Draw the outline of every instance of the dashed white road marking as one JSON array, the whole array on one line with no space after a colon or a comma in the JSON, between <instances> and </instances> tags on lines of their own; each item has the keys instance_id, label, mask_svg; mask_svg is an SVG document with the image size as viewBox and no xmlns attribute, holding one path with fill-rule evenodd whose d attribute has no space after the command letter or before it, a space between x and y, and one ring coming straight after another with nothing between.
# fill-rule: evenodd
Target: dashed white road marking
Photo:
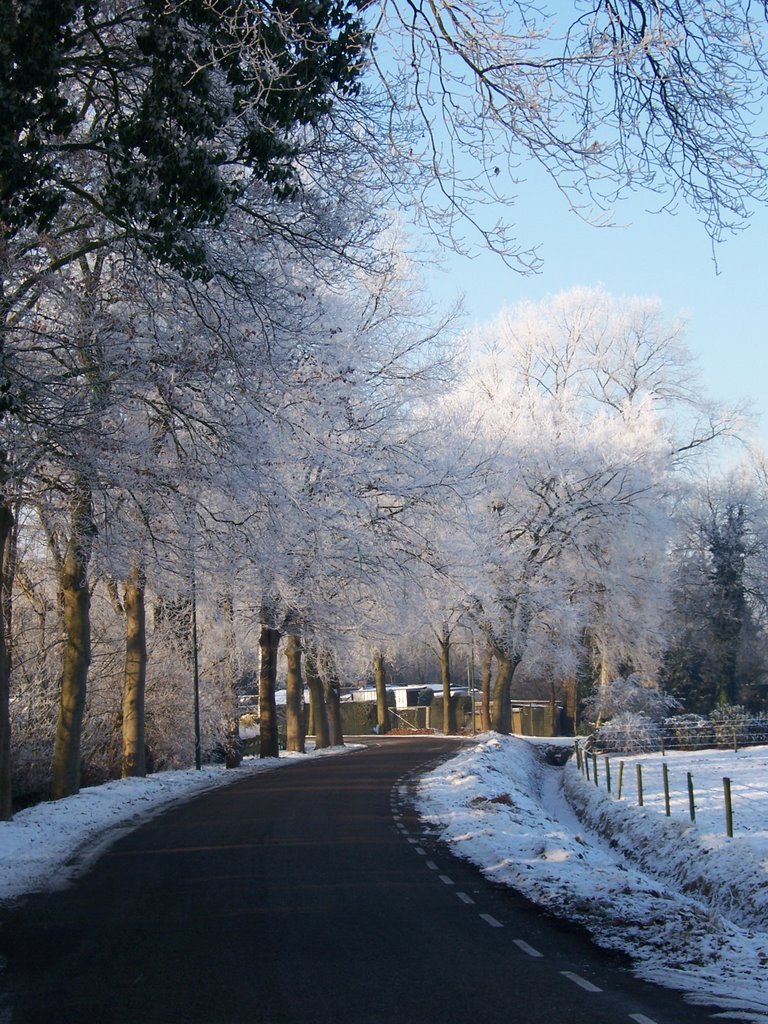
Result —
<instances>
[{"instance_id":1,"label":"dashed white road marking","mask_svg":"<svg viewBox=\"0 0 768 1024\"><path fill-rule=\"evenodd\" d=\"M490 914L482 913L478 916L488 924L493 927L499 928L503 927L502 923L500 922Z\"/></svg>"},{"instance_id":2,"label":"dashed white road marking","mask_svg":"<svg viewBox=\"0 0 768 1024\"><path fill-rule=\"evenodd\" d=\"M643 1014L631 1014L629 1018L638 1024L656 1024L656 1022L650 1018Z\"/></svg>"},{"instance_id":3,"label":"dashed white road marking","mask_svg":"<svg viewBox=\"0 0 768 1024\"><path fill-rule=\"evenodd\" d=\"M414 849L416 853L422 856L426 856L426 851L422 848L419 846L415 846Z\"/></svg>"},{"instance_id":4,"label":"dashed white road marking","mask_svg":"<svg viewBox=\"0 0 768 1024\"><path fill-rule=\"evenodd\" d=\"M419 840L415 838L408 838L408 842L412 844L418 844Z\"/></svg>"},{"instance_id":5,"label":"dashed white road marking","mask_svg":"<svg viewBox=\"0 0 768 1024\"><path fill-rule=\"evenodd\" d=\"M516 939L512 941L518 948L529 956L535 958L542 958L543 954L523 940Z\"/></svg>"},{"instance_id":6,"label":"dashed white road marking","mask_svg":"<svg viewBox=\"0 0 768 1024\"><path fill-rule=\"evenodd\" d=\"M458 890L456 894L460 900L466 904L470 905L474 905L475 901L467 894Z\"/></svg>"},{"instance_id":7,"label":"dashed white road marking","mask_svg":"<svg viewBox=\"0 0 768 1024\"><path fill-rule=\"evenodd\" d=\"M592 992L597 993L602 992L602 989L575 973L566 971L562 971L561 974L562 975L570 980L587 992Z\"/></svg>"},{"instance_id":8,"label":"dashed white road marking","mask_svg":"<svg viewBox=\"0 0 768 1024\"><path fill-rule=\"evenodd\" d=\"M431 860L427 860L426 863L427 868L431 870L439 870L438 866L435 862Z\"/></svg>"},{"instance_id":9,"label":"dashed white road marking","mask_svg":"<svg viewBox=\"0 0 768 1024\"><path fill-rule=\"evenodd\" d=\"M455 884L453 880L450 876L442 874L438 876L445 885L452 886Z\"/></svg>"}]
</instances>

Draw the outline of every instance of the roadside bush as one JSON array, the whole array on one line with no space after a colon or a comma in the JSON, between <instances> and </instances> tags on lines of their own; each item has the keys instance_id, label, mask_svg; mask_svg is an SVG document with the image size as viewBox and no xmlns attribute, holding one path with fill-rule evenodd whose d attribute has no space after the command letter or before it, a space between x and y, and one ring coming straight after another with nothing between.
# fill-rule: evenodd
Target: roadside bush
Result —
<instances>
[{"instance_id":1,"label":"roadside bush","mask_svg":"<svg viewBox=\"0 0 768 1024\"><path fill-rule=\"evenodd\" d=\"M740 746L752 744L768 743L768 717L764 714L750 715L743 706L736 705L730 706L718 706L710 715L716 744Z\"/></svg>"},{"instance_id":2,"label":"roadside bush","mask_svg":"<svg viewBox=\"0 0 768 1024\"><path fill-rule=\"evenodd\" d=\"M624 678L619 678L603 686L595 687L584 702L583 711L586 720L596 723L612 721L621 716L629 714L641 715L660 723L669 712L681 709L682 705L676 698L643 681L636 673Z\"/></svg>"},{"instance_id":3,"label":"roadside bush","mask_svg":"<svg viewBox=\"0 0 768 1024\"><path fill-rule=\"evenodd\" d=\"M686 714L671 717L664 720L663 725L663 737L665 746L677 749L698 749L714 745L715 741L715 734L713 724L709 718L695 714Z\"/></svg>"},{"instance_id":4,"label":"roadside bush","mask_svg":"<svg viewBox=\"0 0 768 1024\"><path fill-rule=\"evenodd\" d=\"M707 717L695 714L673 716L664 720L662 733L665 748L676 749L702 749L710 747L739 747L751 745L768 744L768 714L750 714L741 706L723 706L715 709Z\"/></svg>"},{"instance_id":5,"label":"roadside bush","mask_svg":"<svg viewBox=\"0 0 768 1024\"><path fill-rule=\"evenodd\" d=\"M600 727L595 734L594 744L597 749L627 753L639 753L657 750L661 747L661 725L643 712L622 712Z\"/></svg>"}]
</instances>

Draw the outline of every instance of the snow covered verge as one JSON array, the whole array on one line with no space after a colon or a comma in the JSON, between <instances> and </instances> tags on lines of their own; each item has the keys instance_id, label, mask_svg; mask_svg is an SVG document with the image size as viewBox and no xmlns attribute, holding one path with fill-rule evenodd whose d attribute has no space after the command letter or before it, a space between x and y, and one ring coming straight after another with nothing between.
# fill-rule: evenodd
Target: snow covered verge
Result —
<instances>
[{"instance_id":1,"label":"snow covered verge","mask_svg":"<svg viewBox=\"0 0 768 1024\"><path fill-rule=\"evenodd\" d=\"M182 802L207 790L240 780L246 775L270 771L310 757L328 756L360 748L357 744L342 748L331 748L306 754L282 754L279 759L246 758L240 768L231 771L218 766L195 770L162 772L142 779L125 779L83 789L78 795L53 802L40 804L19 812L11 822L0 822L0 903L31 892L59 887L66 884L92 862L117 838L173 804Z\"/></svg>"},{"instance_id":2,"label":"snow covered verge","mask_svg":"<svg viewBox=\"0 0 768 1024\"><path fill-rule=\"evenodd\" d=\"M584 924L599 945L628 953L639 976L684 991L691 1002L720 1006L723 1018L768 1023L768 795L751 803L750 824L741 818L744 834L730 840L678 818L668 818L653 807L639 808L627 800L619 801L581 776L573 761L562 770L544 763L541 745L514 738L487 735L421 780L417 800L418 812L438 829L455 853L477 864L490 879L513 887L552 913ZM751 752L750 769L762 762L764 779L768 761L768 748ZM697 754L697 773L704 773L706 756Z\"/></svg>"}]
</instances>

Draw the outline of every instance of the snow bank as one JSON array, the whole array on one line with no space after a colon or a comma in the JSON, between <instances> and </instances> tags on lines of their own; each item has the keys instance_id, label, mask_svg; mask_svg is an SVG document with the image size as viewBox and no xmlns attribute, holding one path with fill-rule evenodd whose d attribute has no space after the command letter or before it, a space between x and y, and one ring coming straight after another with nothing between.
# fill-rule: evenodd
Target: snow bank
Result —
<instances>
[{"instance_id":1,"label":"snow bank","mask_svg":"<svg viewBox=\"0 0 768 1024\"><path fill-rule=\"evenodd\" d=\"M617 801L587 781L570 764L563 770L545 764L536 746L519 739L489 735L422 779L416 805L423 818L434 824L455 853L475 863L491 880L512 886L550 912L583 924L599 945L628 953L639 976L684 991L690 1001L721 1006L724 1016L768 1024L768 936L765 906L768 872L746 839L726 840L713 836L696 836L691 826ZM584 820L577 816L562 791L564 778L574 806Z\"/></svg>"},{"instance_id":2,"label":"snow bank","mask_svg":"<svg viewBox=\"0 0 768 1024\"><path fill-rule=\"evenodd\" d=\"M714 910L745 929L764 929L768 927L768 862L748 837L727 838L723 835L702 832L698 826L684 820L666 817L653 810L618 801L585 779L571 760L564 772L564 792L581 820L644 870L680 891L705 901Z\"/></svg>"}]
</instances>

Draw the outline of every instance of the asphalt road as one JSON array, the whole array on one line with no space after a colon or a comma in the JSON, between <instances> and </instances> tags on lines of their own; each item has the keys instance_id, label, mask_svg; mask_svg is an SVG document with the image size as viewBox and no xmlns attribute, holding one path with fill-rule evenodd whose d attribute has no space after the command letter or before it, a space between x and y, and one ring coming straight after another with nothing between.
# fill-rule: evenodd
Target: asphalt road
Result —
<instances>
[{"instance_id":1,"label":"asphalt road","mask_svg":"<svg viewBox=\"0 0 768 1024\"><path fill-rule=\"evenodd\" d=\"M421 826L408 803L410 773L455 749L454 740L378 738L363 752L300 763L243 779L166 812L117 841L78 882L61 892L34 896L0 912L0 1024L393 1024L657 1024L695 1024L712 1019L706 1009L687 1006L676 994L635 981L619 959L600 952L577 930L550 920L514 894L488 885L477 871L454 859Z\"/></svg>"}]
</instances>

